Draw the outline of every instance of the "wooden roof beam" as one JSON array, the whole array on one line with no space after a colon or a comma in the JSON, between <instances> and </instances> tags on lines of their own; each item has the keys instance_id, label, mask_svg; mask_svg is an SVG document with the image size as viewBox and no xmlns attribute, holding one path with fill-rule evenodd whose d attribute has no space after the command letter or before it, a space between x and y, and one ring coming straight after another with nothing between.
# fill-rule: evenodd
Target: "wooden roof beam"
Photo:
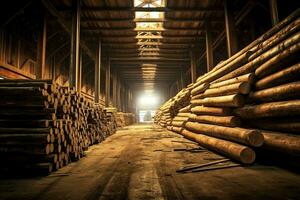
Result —
<instances>
[{"instance_id":1,"label":"wooden roof beam","mask_svg":"<svg viewBox=\"0 0 300 200\"><path fill-rule=\"evenodd\" d=\"M82 12L119 12L123 11L128 12L201 12L206 11L224 12L223 7L219 6L200 7L186 8L182 8L175 7L177 8L165 7L100 7L86 6L82 6Z\"/></svg>"}]
</instances>

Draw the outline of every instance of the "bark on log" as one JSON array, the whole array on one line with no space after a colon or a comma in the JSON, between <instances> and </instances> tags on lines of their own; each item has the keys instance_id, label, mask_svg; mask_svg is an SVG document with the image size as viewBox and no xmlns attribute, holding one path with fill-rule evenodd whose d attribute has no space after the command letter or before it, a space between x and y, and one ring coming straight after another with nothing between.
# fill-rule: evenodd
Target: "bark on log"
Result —
<instances>
[{"instance_id":1,"label":"bark on log","mask_svg":"<svg viewBox=\"0 0 300 200\"><path fill-rule=\"evenodd\" d=\"M295 135L279 132L274 132L262 130L259 130L263 135L265 139L264 145L262 147L269 150L282 152L297 156L299 156L300 154L300 137L299 135Z\"/></svg>"},{"instance_id":2,"label":"bark on log","mask_svg":"<svg viewBox=\"0 0 300 200\"><path fill-rule=\"evenodd\" d=\"M225 108L219 107L221 108L215 107L210 107L200 106L196 106L191 109L191 112L196 114L199 115L205 115L222 116L231 115L232 113L231 109L229 108Z\"/></svg>"},{"instance_id":3,"label":"bark on log","mask_svg":"<svg viewBox=\"0 0 300 200\"><path fill-rule=\"evenodd\" d=\"M191 103L192 107L202 105L206 106L225 107L240 107L244 105L244 97L241 95L228 95L226 96L213 97L209 97L202 99L196 100L192 100Z\"/></svg>"},{"instance_id":4,"label":"bark on log","mask_svg":"<svg viewBox=\"0 0 300 200\"><path fill-rule=\"evenodd\" d=\"M191 95L194 96L203 92L208 88L209 88L209 84L208 83L204 83L191 90Z\"/></svg>"},{"instance_id":5,"label":"bark on log","mask_svg":"<svg viewBox=\"0 0 300 200\"><path fill-rule=\"evenodd\" d=\"M195 115L191 115L189 119L189 121L194 122L198 122L202 123L218 125L223 126L232 127L236 127L241 125L241 122L238 117L234 116L219 116L201 115L199 116Z\"/></svg>"},{"instance_id":6,"label":"bark on log","mask_svg":"<svg viewBox=\"0 0 300 200\"><path fill-rule=\"evenodd\" d=\"M299 115L300 115L300 100L292 100L288 101L273 102L256 105L248 105L241 108L238 108L233 111L236 115L246 119L256 118L269 117L292 116Z\"/></svg>"},{"instance_id":7,"label":"bark on log","mask_svg":"<svg viewBox=\"0 0 300 200\"><path fill-rule=\"evenodd\" d=\"M260 90L276 86L293 81L297 80L297 79L300 75L300 63L299 63L292 66L277 72L266 77L257 81L255 84L255 88L256 90Z\"/></svg>"},{"instance_id":8,"label":"bark on log","mask_svg":"<svg viewBox=\"0 0 300 200\"><path fill-rule=\"evenodd\" d=\"M249 93L251 88L249 83L247 82L239 82L241 83L236 83L228 85L227 85L217 88L208 89L203 93L198 96L198 98L202 99L208 97L213 97L229 95L238 94L247 94Z\"/></svg>"},{"instance_id":9,"label":"bark on log","mask_svg":"<svg viewBox=\"0 0 300 200\"><path fill-rule=\"evenodd\" d=\"M282 67L283 66L288 65L295 60L299 59L298 58L299 53L300 49L300 41L298 41L298 43L283 51L279 54L273 57L266 62L259 66L255 71L255 76L261 78L269 75L281 69ZM298 36L300 39L300 32Z\"/></svg>"},{"instance_id":10,"label":"bark on log","mask_svg":"<svg viewBox=\"0 0 300 200\"><path fill-rule=\"evenodd\" d=\"M243 66L238 68L222 77L218 79L218 82L233 78L241 75L255 71L255 75L261 78L263 74L266 75L268 74L264 74L268 71L268 73L273 72L265 69L268 68L268 67L293 54L297 52L300 48L300 34L296 34L264 53L260 56L249 62Z\"/></svg>"},{"instance_id":11,"label":"bark on log","mask_svg":"<svg viewBox=\"0 0 300 200\"><path fill-rule=\"evenodd\" d=\"M243 75L230 79L220 82L215 83L211 83L209 88L217 88L228 85L235 84L233 83L247 82L251 85L253 83L254 79L254 75L253 73L249 73L244 75Z\"/></svg>"},{"instance_id":12,"label":"bark on log","mask_svg":"<svg viewBox=\"0 0 300 200\"><path fill-rule=\"evenodd\" d=\"M291 133L300 134L300 120L291 118L289 119L277 119L271 118L273 119L255 120L253 119L246 122L247 125L253 127L268 130L275 131L279 131Z\"/></svg>"},{"instance_id":13,"label":"bark on log","mask_svg":"<svg viewBox=\"0 0 300 200\"><path fill-rule=\"evenodd\" d=\"M207 135L209 136L227 140L256 147L262 146L264 139L262 135L259 131L252 130L241 128L237 128L226 127L214 125L204 124L191 122L187 122L185 125L186 128L194 132Z\"/></svg>"},{"instance_id":14,"label":"bark on log","mask_svg":"<svg viewBox=\"0 0 300 200\"><path fill-rule=\"evenodd\" d=\"M212 150L236 160L241 162L245 164L250 164L254 162L255 160L255 153L251 148L238 144L224 140L211 137L204 135L196 134L190 131L186 130L183 130L179 132L178 133L189 139L194 141L198 143L202 146L208 149Z\"/></svg>"},{"instance_id":15,"label":"bark on log","mask_svg":"<svg viewBox=\"0 0 300 200\"><path fill-rule=\"evenodd\" d=\"M300 81L296 82L288 83L287 84L281 85L266 89L254 92L249 95L249 99L252 101L265 102L279 101L295 99L300 97Z\"/></svg>"}]
</instances>

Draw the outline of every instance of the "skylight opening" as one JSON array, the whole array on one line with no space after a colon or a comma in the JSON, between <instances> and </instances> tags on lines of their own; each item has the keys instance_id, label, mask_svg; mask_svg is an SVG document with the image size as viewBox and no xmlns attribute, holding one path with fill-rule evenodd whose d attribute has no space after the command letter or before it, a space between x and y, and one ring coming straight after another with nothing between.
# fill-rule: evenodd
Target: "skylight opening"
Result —
<instances>
[{"instance_id":1,"label":"skylight opening","mask_svg":"<svg viewBox=\"0 0 300 200\"><path fill-rule=\"evenodd\" d=\"M164 12L158 12L152 11L154 12L144 12L138 11L136 12L135 13L135 18L138 19L157 19L164 18Z\"/></svg>"}]
</instances>

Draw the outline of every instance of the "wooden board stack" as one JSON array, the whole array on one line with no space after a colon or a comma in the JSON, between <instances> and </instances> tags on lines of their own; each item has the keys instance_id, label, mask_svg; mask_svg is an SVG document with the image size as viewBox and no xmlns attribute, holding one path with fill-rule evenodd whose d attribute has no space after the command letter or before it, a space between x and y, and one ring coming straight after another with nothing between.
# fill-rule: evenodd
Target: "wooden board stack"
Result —
<instances>
[{"instance_id":1,"label":"wooden board stack","mask_svg":"<svg viewBox=\"0 0 300 200\"><path fill-rule=\"evenodd\" d=\"M91 145L100 142L106 137L114 133L116 125L113 116L108 115L98 106L87 100L72 89L65 87L60 87L50 80L0 80L0 91L1 95L0 104L0 145L1 143L0 153L3 163L1 166L2 171L6 170L19 172L30 171L35 173L40 172L50 172L60 168L72 161L80 159L84 151Z\"/></svg>"},{"instance_id":2,"label":"wooden board stack","mask_svg":"<svg viewBox=\"0 0 300 200\"><path fill-rule=\"evenodd\" d=\"M291 15L246 47L227 60L220 63L211 71L199 77L192 87L190 105L181 108L175 117L171 118L171 125L168 129L183 135L205 147L244 163L249 164L255 162L255 149L267 149L300 156L300 134L300 67L299 61L300 43L300 8ZM163 109L160 109L155 118L159 120L165 114Z\"/></svg>"}]
</instances>

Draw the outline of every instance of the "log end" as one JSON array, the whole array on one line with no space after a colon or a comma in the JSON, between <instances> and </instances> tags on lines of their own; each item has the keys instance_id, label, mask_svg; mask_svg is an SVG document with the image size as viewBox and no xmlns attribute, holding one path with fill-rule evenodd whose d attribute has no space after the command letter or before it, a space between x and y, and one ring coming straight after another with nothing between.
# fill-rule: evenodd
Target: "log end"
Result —
<instances>
[{"instance_id":1,"label":"log end","mask_svg":"<svg viewBox=\"0 0 300 200\"><path fill-rule=\"evenodd\" d=\"M252 130L248 135L248 139L247 137L249 144L250 145L255 147L259 147L262 146L264 142L264 137L262 133L261 135L261 132L254 130Z\"/></svg>"},{"instance_id":2,"label":"log end","mask_svg":"<svg viewBox=\"0 0 300 200\"><path fill-rule=\"evenodd\" d=\"M245 147L241 152L240 157L240 161L244 164L252 164L255 160L256 156L255 152L251 149L247 147Z\"/></svg>"}]
</instances>

